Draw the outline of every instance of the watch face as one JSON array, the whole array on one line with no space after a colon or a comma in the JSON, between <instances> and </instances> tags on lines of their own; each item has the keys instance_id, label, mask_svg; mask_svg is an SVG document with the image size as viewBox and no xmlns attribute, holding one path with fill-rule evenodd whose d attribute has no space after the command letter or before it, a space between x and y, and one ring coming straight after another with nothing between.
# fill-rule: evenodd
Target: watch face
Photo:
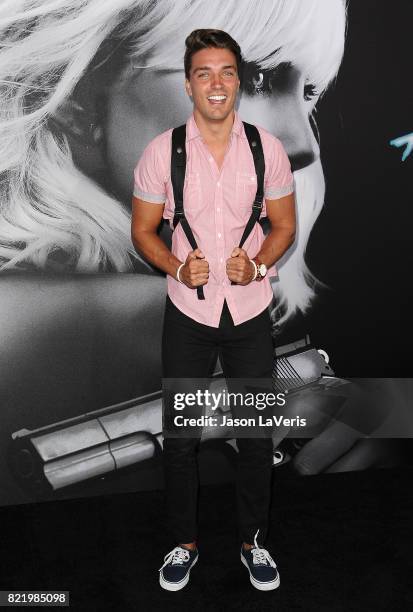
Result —
<instances>
[{"instance_id":1,"label":"watch face","mask_svg":"<svg viewBox=\"0 0 413 612\"><path fill-rule=\"evenodd\" d=\"M267 272L267 268L266 268L265 264L260 264L258 268L259 272L261 276L265 276Z\"/></svg>"}]
</instances>

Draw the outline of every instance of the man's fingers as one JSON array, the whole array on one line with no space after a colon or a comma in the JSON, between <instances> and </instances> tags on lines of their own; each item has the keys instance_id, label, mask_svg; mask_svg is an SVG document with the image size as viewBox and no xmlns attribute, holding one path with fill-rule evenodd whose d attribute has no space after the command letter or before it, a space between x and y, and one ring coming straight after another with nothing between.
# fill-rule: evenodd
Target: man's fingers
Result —
<instances>
[{"instance_id":1,"label":"man's fingers","mask_svg":"<svg viewBox=\"0 0 413 612\"><path fill-rule=\"evenodd\" d=\"M202 271L192 272L190 276L191 276L191 279L195 280L208 278L209 276L209 272L204 270Z\"/></svg>"},{"instance_id":2,"label":"man's fingers","mask_svg":"<svg viewBox=\"0 0 413 612\"><path fill-rule=\"evenodd\" d=\"M205 257L201 250L198 248L189 253L187 257L187 262L192 261L190 260L202 259Z\"/></svg>"},{"instance_id":3,"label":"man's fingers","mask_svg":"<svg viewBox=\"0 0 413 612\"><path fill-rule=\"evenodd\" d=\"M193 288L206 284L209 278L209 265L207 261L197 258L194 250L188 256L186 264L182 269L181 278L188 287Z\"/></svg>"},{"instance_id":4,"label":"man's fingers","mask_svg":"<svg viewBox=\"0 0 413 612\"><path fill-rule=\"evenodd\" d=\"M238 252L238 256L229 258L226 263L226 272L229 279L238 284L247 284L251 281L253 273L252 265L248 257L245 252L237 247L233 252Z\"/></svg>"},{"instance_id":5,"label":"man's fingers","mask_svg":"<svg viewBox=\"0 0 413 612\"><path fill-rule=\"evenodd\" d=\"M227 275L230 280L236 282L238 282L242 280L243 278L243 276L241 272L237 271L229 271Z\"/></svg>"},{"instance_id":6,"label":"man's fingers","mask_svg":"<svg viewBox=\"0 0 413 612\"><path fill-rule=\"evenodd\" d=\"M226 266L227 270L234 270L232 271L238 270L244 270L249 262L245 262L243 259L235 258L233 259L229 259L227 262Z\"/></svg>"},{"instance_id":7,"label":"man's fingers","mask_svg":"<svg viewBox=\"0 0 413 612\"><path fill-rule=\"evenodd\" d=\"M203 260L191 260L188 264L189 270L190 268L191 273L198 273L202 272L204 273L209 271L209 265L207 261Z\"/></svg>"},{"instance_id":8,"label":"man's fingers","mask_svg":"<svg viewBox=\"0 0 413 612\"><path fill-rule=\"evenodd\" d=\"M231 257L239 257L250 260L249 259L249 257L246 251L243 249L239 247L235 247L232 252L231 255Z\"/></svg>"},{"instance_id":9,"label":"man's fingers","mask_svg":"<svg viewBox=\"0 0 413 612\"><path fill-rule=\"evenodd\" d=\"M191 284L194 288L195 287L203 285L207 283L209 278L209 274L199 274L192 278L191 276Z\"/></svg>"},{"instance_id":10,"label":"man's fingers","mask_svg":"<svg viewBox=\"0 0 413 612\"><path fill-rule=\"evenodd\" d=\"M239 247L235 247L232 252L231 255L231 257L241 257L249 260L249 257L246 251L243 249Z\"/></svg>"},{"instance_id":11,"label":"man's fingers","mask_svg":"<svg viewBox=\"0 0 413 612\"><path fill-rule=\"evenodd\" d=\"M189 253L186 260L185 265L182 269L181 277L187 286L193 288L207 283L209 276L209 263L203 258L205 257L201 250L198 248Z\"/></svg>"}]
</instances>

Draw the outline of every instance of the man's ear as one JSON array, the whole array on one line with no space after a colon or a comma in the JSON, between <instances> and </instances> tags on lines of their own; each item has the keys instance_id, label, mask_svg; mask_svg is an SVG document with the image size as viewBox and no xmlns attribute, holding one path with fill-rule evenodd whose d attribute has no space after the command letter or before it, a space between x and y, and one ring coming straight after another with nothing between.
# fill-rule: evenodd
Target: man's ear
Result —
<instances>
[{"instance_id":1,"label":"man's ear","mask_svg":"<svg viewBox=\"0 0 413 612\"><path fill-rule=\"evenodd\" d=\"M188 96L192 97L192 93L190 83L188 79L185 79L185 88L188 95Z\"/></svg>"},{"instance_id":2,"label":"man's ear","mask_svg":"<svg viewBox=\"0 0 413 612\"><path fill-rule=\"evenodd\" d=\"M53 123L70 138L74 138L84 144L91 146L98 146L103 138L103 129L99 122L98 114L88 109L71 97L62 103L56 111L50 117L52 123Z\"/></svg>"}]
</instances>

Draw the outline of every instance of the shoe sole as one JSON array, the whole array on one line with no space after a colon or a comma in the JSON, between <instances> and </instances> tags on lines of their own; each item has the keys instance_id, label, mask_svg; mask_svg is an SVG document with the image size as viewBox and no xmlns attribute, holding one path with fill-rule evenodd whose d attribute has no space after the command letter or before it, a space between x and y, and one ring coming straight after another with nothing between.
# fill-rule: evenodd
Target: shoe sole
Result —
<instances>
[{"instance_id":1,"label":"shoe sole","mask_svg":"<svg viewBox=\"0 0 413 612\"><path fill-rule=\"evenodd\" d=\"M249 567L247 562L241 554L241 561L248 570L249 571L251 584L257 589L262 591L266 591L273 590L279 587L280 583L280 577L277 571L277 578L270 582L261 582L256 580L252 575Z\"/></svg>"},{"instance_id":2,"label":"shoe sole","mask_svg":"<svg viewBox=\"0 0 413 612\"><path fill-rule=\"evenodd\" d=\"M176 591L180 590L185 587L189 580L190 572L198 560L198 556L197 556L188 570L188 572L184 578L180 582L176 583L170 582L164 579L162 575L162 570L159 575L159 580L160 586L166 590L171 591Z\"/></svg>"}]
</instances>

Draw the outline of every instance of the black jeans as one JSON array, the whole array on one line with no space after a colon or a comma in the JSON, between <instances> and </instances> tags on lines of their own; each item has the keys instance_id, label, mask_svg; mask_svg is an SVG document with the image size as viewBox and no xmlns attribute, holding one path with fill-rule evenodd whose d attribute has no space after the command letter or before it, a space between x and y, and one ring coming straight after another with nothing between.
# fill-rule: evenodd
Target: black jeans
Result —
<instances>
[{"instance_id":1,"label":"black jeans","mask_svg":"<svg viewBox=\"0 0 413 612\"><path fill-rule=\"evenodd\" d=\"M162 344L163 378L196 378L209 377L212 373L219 354L225 378L271 378L273 365L273 346L269 313L267 309L257 316L242 324L235 326L225 301L218 329L201 324L188 317L175 307L168 296L166 303ZM271 483L273 448L271 437L263 438L238 438L237 501L239 530L242 541L253 544L255 534L259 530L257 541L262 544L266 536L271 495ZM163 453L167 518L173 537L177 543L188 543L197 540L197 503L199 486L196 453L200 438L181 438L165 437Z\"/></svg>"}]
</instances>

